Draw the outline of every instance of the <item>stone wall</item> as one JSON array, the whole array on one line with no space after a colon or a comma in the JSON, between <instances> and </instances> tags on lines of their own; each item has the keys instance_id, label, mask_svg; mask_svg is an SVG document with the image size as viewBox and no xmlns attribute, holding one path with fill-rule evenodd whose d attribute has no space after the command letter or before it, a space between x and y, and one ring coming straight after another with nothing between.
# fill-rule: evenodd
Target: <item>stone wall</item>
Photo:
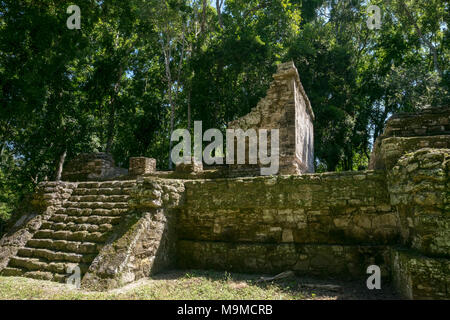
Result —
<instances>
[{"instance_id":1,"label":"stone wall","mask_svg":"<svg viewBox=\"0 0 450 320\"><path fill-rule=\"evenodd\" d=\"M130 157L129 164L129 173L131 176L135 176L139 175L152 173L156 171L156 160L152 158L142 157Z\"/></svg>"},{"instance_id":2,"label":"stone wall","mask_svg":"<svg viewBox=\"0 0 450 320\"><path fill-rule=\"evenodd\" d=\"M92 263L82 281L83 288L91 290L107 290L119 287L131 282L148 276L164 269L173 267L175 260L175 253L176 237L174 233L175 229L174 222L176 217L169 211L161 209L142 212L135 212L130 214L127 219L122 222L115 232L112 239L106 244Z\"/></svg>"},{"instance_id":3,"label":"stone wall","mask_svg":"<svg viewBox=\"0 0 450 320\"><path fill-rule=\"evenodd\" d=\"M263 98L251 112L243 117L229 123L228 129L241 129L245 131L249 129L279 129L279 136L280 174L297 174L310 172L314 172L314 155L313 126L314 114L307 96L302 85L296 68L292 61L278 65L277 73L273 75L274 80L272 82L265 98ZM242 171L242 165L232 165L231 167ZM247 143L246 154L247 164L248 166L248 145ZM268 138L268 149L270 152L270 138ZM264 166L258 163L257 167ZM250 170L251 175L254 170Z\"/></svg>"},{"instance_id":4,"label":"stone wall","mask_svg":"<svg viewBox=\"0 0 450 320\"><path fill-rule=\"evenodd\" d=\"M450 299L450 260L429 257L421 255L413 250L409 250L393 248L391 251L390 262L392 273L392 277L396 288L403 297L410 299Z\"/></svg>"},{"instance_id":5,"label":"stone wall","mask_svg":"<svg viewBox=\"0 0 450 320\"><path fill-rule=\"evenodd\" d=\"M388 280L390 276L390 265L386 263L389 253L388 246L362 245L336 245L314 244L279 243L237 242L196 241L180 240L178 244L177 255L177 267L182 268L209 269L224 270L247 273L252 272L274 275L288 270L292 270L299 275L304 275L326 278L336 278L352 280L357 279L365 280L367 267L374 264L380 266L382 278Z\"/></svg>"},{"instance_id":6,"label":"stone wall","mask_svg":"<svg viewBox=\"0 0 450 320\"><path fill-rule=\"evenodd\" d=\"M389 121L385 132L377 141L370 165L383 170L348 173L309 174L300 176L262 177L255 178L200 180L186 182L186 198L180 213L179 225L183 226L179 233L177 265L184 268L204 268L273 273L289 270L302 274L339 277L362 277L368 265L377 264L382 268L382 275L393 280L399 292L411 299L450 299L450 203L450 133L449 128L450 108L438 108L415 114L395 116Z\"/></svg>"},{"instance_id":7,"label":"stone wall","mask_svg":"<svg viewBox=\"0 0 450 320\"><path fill-rule=\"evenodd\" d=\"M392 204L396 206L400 222L403 243L423 254L430 256L450 258L450 180L449 176L450 162L450 149L430 149L426 148L404 155L393 169L388 173L389 191Z\"/></svg>"},{"instance_id":8,"label":"stone wall","mask_svg":"<svg viewBox=\"0 0 450 320\"><path fill-rule=\"evenodd\" d=\"M127 175L127 170L115 166L115 162L110 154L102 153L85 153L77 156L66 164L62 173L62 180L67 181L78 181L101 180L108 180L114 179L120 176Z\"/></svg>"},{"instance_id":9,"label":"stone wall","mask_svg":"<svg viewBox=\"0 0 450 320\"><path fill-rule=\"evenodd\" d=\"M379 159L377 163L373 165L379 169L383 169L390 170L396 165L401 156L405 154L410 153L423 148L450 148L450 141L449 136L443 135L436 136L414 137L394 137L386 138L381 141L380 147L378 154Z\"/></svg>"},{"instance_id":10,"label":"stone wall","mask_svg":"<svg viewBox=\"0 0 450 320\"><path fill-rule=\"evenodd\" d=\"M385 131L376 141L370 163L370 168L384 169L387 173L388 189L392 205L396 207L396 213L400 221L401 248L392 248L390 263L395 286L405 297L413 299L450 299L450 200L449 156L450 152L450 107L425 109L413 114L399 114L392 117L387 123Z\"/></svg>"},{"instance_id":11,"label":"stone wall","mask_svg":"<svg viewBox=\"0 0 450 320\"><path fill-rule=\"evenodd\" d=\"M392 116L387 122L384 133L377 138L374 147L370 160L369 169L391 169L402 155L423 148L450 148L450 107L444 107L442 108L435 108L425 109L415 113L402 113Z\"/></svg>"},{"instance_id":12,"label":"stone wall","mask_svg":"<svg viewBox=\"0 0 450 320\"><path fill-rule=\"evenodd\" d=\"M412 299L450 299L450 180L449 176L450 162L450 149L436 149L424 148L402 156L388 175L388 185L392 204L396 206L400 224L403 249L392 249L391 260L392 272L396 288L406 297Z\"/></svg>"},{"instance_id":13,"label":"stone wall","mask_svg":"<svg viewBox=\"0 0 450 320\"><path fill-rule=\"evenodd\" d=\"M180 211L178 237L177 265L182 268L208 268L246 272L274 273L291 270L303 275L347 278L364 276L368 265L377 264L382 268L382 277L390 277L389 265L385 263L388 254L387 245L396 243L399 239L399 222L390 203L383 172L360 172L310 174L299 176L288 176L189 181L185 183L186 192L185 201Z\"/></svg>"},{"instance_id":14,"label":"stone wall","mask_svg":"<svg viewBox=\"0 0 450 320\"><path fill-rule=\"evenodd\" d=\"M446 135L450 135L450 107L431 108L423 109L414 113L399 113L392 116L387 123L383 136L386 137L404 137L425 136Z\"/></svg>"},{"instance_id":15,"label":"stone wall","mask_svg":"<svg viewBox=\"0 0 450 320\"><path fill-rule=\"evenodd\" d=\"M395 243L398 239L399 222L389 202L384 172L358 172L311 174L300 176L285 176L189 181L185 183L186 191L186 202L180 213L179 223L182 227L179 232L179 238L183 240L239 242L323 244L380 244Z\"/></svg>"}]
</instances>

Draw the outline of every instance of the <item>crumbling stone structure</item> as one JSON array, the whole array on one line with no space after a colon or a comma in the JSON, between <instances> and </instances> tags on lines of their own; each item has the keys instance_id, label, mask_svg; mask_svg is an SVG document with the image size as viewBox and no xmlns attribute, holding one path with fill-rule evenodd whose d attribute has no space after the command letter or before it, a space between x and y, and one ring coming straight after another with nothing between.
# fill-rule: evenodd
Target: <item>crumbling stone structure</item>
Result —
<instances>
[{"instance_id":1,"label":"crumbling stone structure","mask_svg":"<svg viewBox=\"0 0 450 320\"><path fill-rule=\"evenodd\" d=\"M81 154L72 160L66 165L62 174L62 181L78 181L101 180L115 179L128 173L126 169L116 167L113 159L111 155L106 153L84 153L86 154Z\"/></svg>"},{"instance_id":2,"label":"crumbling stone structure","mask_svg":"<svg viewBox=\"0 0 450 320\"><path fill-rule=\"evenodd\" d=\"M388 121L384 133L376 139L370 161L369 165L369 169L377 170L392 169L403 154L415 151L422 148L450 148L450 141L448 137L450 133L450 126L448 116L448 108L431 108L422 110L420 113L403 113L392 116Z\"/></svg>"},{"instance_id":3,"label":"crumbling stone structure","mask_svg":"<svg viewBox=\"0 0 450 320\"><path fill-rule=\"evenodd\" d=\"M265 98L261 99L255 108L252 109L250 113L228 124L228 128L233 129L241 129L245 131L249 129L279 129L279 174L295 174L310 173L314 172L314 142L313 138L314 134L313 128L314 114L309 100L302 86L298 72L293 62L289 62L278 65L277 73L273 75L274 80L272 82ZM245 165L232 165L230 169L239 171L245 175L246 171L251 171L252 166L249 166L248 157ZM255 168L259 168L264 165L259 164L253 167L253 172L259 172ZM270 138L268 138L268 149L270 153ZM248 154L249 147L247 143L246 148L246 154ZM236 156L237 151L233 152Z\"/></svg>"},{"instance_id":4,"label":"crumbling stone structure","mask_svg":"<svg viewBox=\"0 0 450 320\"><path fill-rule=\"evenodd\" d=\"M395 205L400 223L400 231L402 249L393 249L391 259L393 277L397 287L405 296L412 298L443 298L450 299L450 182L449 174L450 164L450 149L436 149L424 148L402 156L395 167L387 174L391 203Z\"/></svg>"},{"instance_id":5,"label":"crumbling stone structure","mask_svg":"<svg viewBox=\"0 0 450 320\"><path fill-rule=\"evenodd\" d=\"M203 163L196 160L193 156L191 162L186 164L184 163L177 164L175 169L176 173L180 174L201 173L203 170Z\"/></svg>"},{"instance_id":6,"label":"crumbling stone structure","mask_svg":"<svg viewBox=\"0 0 450 320\"><path fill-rule=\"evenodd\" d=\"M110 290L167 268L199 268L246 272L273 273L292 270L301 275L367 280L366 268L374 264L380 266L383 281L392 281L403 296L412 299L450 299L450 181L449 177L450 157L450 107L409 114L397 115L390 120L374 151L372 165L377 169L368 171L256 177L228 177L222 171L151 172L117 181L44 182L39 185L29 214L20 218L7 235L0 240L0 274L4 276L23 276L65 282L69 267L80 266L83 289Z\"/></svg>"},{"instance_id":7,"label":"crumbling stone structure","mask_svg":"<svg viewBox=\"0 0 450 320\"><path fill-rule=\"evenodd\" d=\"M156 170L156 160L152 158L142 157L131 157L130 160L129 171L129 175L134 176L145 174L154 173Z\"/></svg>"}]
</instances>

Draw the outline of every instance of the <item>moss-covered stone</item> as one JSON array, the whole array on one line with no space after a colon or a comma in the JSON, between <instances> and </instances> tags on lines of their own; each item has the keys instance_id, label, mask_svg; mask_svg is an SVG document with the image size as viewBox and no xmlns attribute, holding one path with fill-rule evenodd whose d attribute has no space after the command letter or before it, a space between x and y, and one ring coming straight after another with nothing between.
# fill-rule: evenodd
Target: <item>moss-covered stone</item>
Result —
<instances>
[{"instance_id":1,"label":"moss-covered stone","mask_svg":"<svg viewBox=\"0 0 450 320\"><path fill-rule=\"evenodd\" d=\"M384 133L378 137L375 142L369 165L369 169L374 169L378 170L383 169L390 170L401 156L407 153L423 148L450 148L450 107L444 107L440 108L428 108L415 113L400 113L393 116L387 122Z\"/></svg>"},{"instance_id":2,"label":"moss-covered stone","mask_svg":"<svg viewBox=\"0 0 450 320\"><path fill-rule=\"evenodd\" d=\"M450 149L433 149L425 148L405 155L399 159L398 163L388 174L388 178L391 203L396 206L400 222L402 236L404 243L425 254L437 257L441 256L450 257L450 196L450 182L449 175Z\"/></svg>"},{"instance_id":3,"label":"moss-covered stone","mask_svg":"<svg viewBox=\"0 0 450 320\"><path fill-rule=\"evenodd\" d=\"M174 215L169 211L165 211L162 209L156 209L151 211L142 213L137 212L128 216L115 231L106 244L92 263L88 271L82 279L82 286L87 289L94 290L107 290L119 287L131 282L150 275L165 268L170 268L174 263L175 247L176 243L174 229Z\"/></svg>"},{"instance_id":4,"label":"moss-covered stone","mask_svg":"<svg viewBox=\"0 0 450 320\"><path fill-rule=\"evenodd\" d=\"M395 243L398 238L399 222L391 205L386 190L384 172L368 172L317 174L298 176L262 177L238 179L202 180L186 182L186 200L181 209L179 220L179 238L187 240L226 241L249 241L271 243L307 243L352 244L366 243L377 244Z\"/></svg>"},{"instance_id":5,"label":"moss-covered stone","mask_svg":"<svg viewBox=\"0 0 450 320\"><path fill-rule=\"evenodd\" d=\"M25 245L41 227L42 224L53 216L53 215L70 196L77 185L73 183L61 182L42 182L37 187L32 200L31 199L29 210L25 212L16 219L10 227L8 231L0 240L0 271L7 266L11 258L15 256L20 248L24 247Z\"/></svg>"},{"instance_id":6,"label":"moss-covered stone","mask_svg":"<svg viewBox=\"0 0 450 320\"><path fill-rule=\"evenodd\" d=\"M192 241L182 240L178 242L177 255L177 267L182 268L191 268L225 270L240 272L253 272L271 274L279 273L290 269L300 275L305 275L325 277L335 277L345 279L365 278L367 267L373 264L379 265L382 270L382 278L390 279L389 265L385 264L390 251L384 246L357 246L323 245L275 244L249 243L235 243L204 241Z\"/></svg>"},{"instance_id":7,"label":"moss-covered stone","mask_svg":"<svg viewBox=\"0 0 450 320\"><path fill-rule=\"evenodd\" d=\"M421 255L414 251L395 248L391 250L391 259L392 271L394 283L398 291L404 296L410 299L450 299L450 259L440 258L442 259L428 257Z\"/></svg>"}]
</instances>

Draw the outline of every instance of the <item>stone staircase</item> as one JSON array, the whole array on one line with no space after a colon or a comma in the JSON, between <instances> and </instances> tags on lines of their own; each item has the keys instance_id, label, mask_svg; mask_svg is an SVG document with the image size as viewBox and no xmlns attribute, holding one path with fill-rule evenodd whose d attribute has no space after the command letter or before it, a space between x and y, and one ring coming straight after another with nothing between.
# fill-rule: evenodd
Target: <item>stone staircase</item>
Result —
<instances>
[{"instance_id":1,"label":"stone staircase","mask_svg":"<svg viewBox=\"0 0 450 320\"><path fill-rule=\"evenodd\" d=\"M111 236L115 228L127 213L131 187L137 182L133 181L82 182L74 189L70 197L48 220L44 221L39 229L23 248L19 249L16 255L11 258L6 268L2 270L1 275L8 276L23 276L32 278L64 282L68 275L68 268L78 266L81 272L81 278L85 274L94 259Z\"/></svg>"}]
</instances>

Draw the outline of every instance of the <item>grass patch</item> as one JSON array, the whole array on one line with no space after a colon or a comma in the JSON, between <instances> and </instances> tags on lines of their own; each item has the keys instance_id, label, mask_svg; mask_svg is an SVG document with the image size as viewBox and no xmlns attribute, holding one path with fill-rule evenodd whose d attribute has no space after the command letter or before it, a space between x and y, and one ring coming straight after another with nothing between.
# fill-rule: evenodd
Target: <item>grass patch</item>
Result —
<instances>
[{"instance_id":1,"label":"grass patch","mask_svg":"<svg viewBox=\"0 0 450 320\"><path fill-rule=\"evenodd\" d=\"M238 300L242 299L261 300L337 299L346 299L345 292L330 291L311 288L306 289L301 286L308 280L295 277L271 282L258 282L259 276L242 274L231 274L227 272L219 272L190 270L188 271L176 271L160 274L148 279L144 279L122 288L104 292L91 292L74 288L64 284L18 277L0 277L0 300L111 300L193 300ZM347 298L366 299L362 293L355 292L353 287L347 293Z\"/></svg>"}]
</instances>

